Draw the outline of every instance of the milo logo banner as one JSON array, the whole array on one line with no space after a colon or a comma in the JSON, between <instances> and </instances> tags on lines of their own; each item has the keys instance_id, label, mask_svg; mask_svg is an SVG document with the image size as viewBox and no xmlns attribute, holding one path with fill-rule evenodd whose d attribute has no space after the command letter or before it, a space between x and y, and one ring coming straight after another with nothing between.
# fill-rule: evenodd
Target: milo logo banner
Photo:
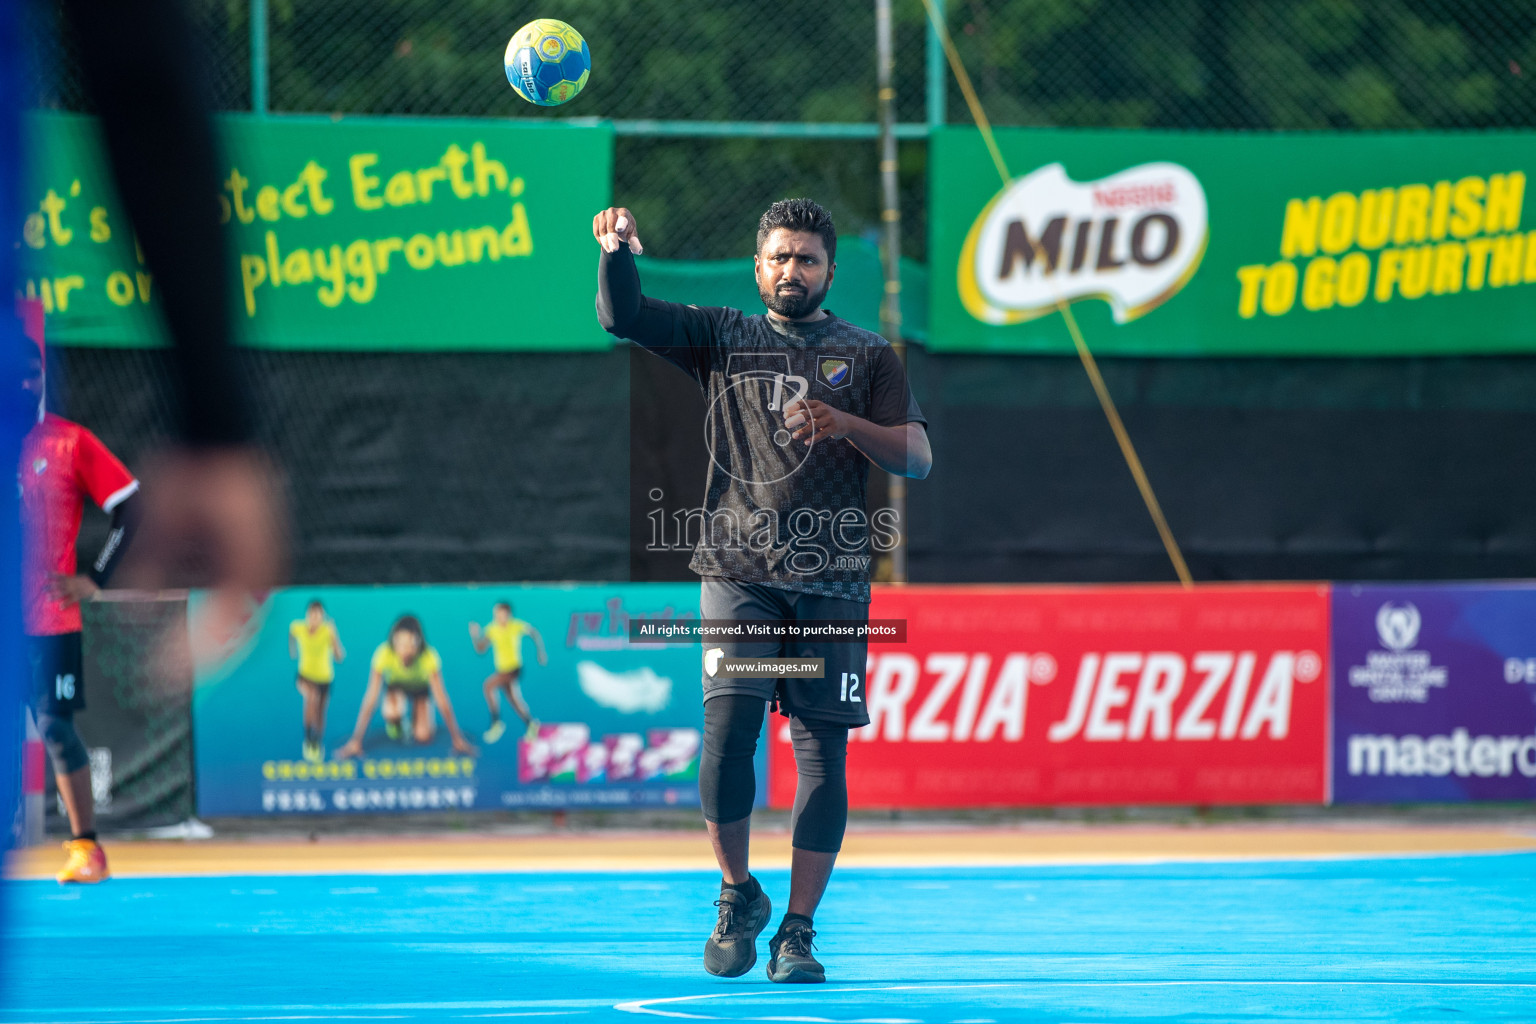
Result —
<instances>
[{"instance_id":1,"label":"milo logo banner","mask_svg":"<svg viewBox=\"0 0 1536 1024\"><path fill-rule=\"evenodd\" d=\"M1121 324L1145 315L1178 292L1195 272L1207 245L1207 213L1204 193L1196 176L1177 164L1152 162L1095 182L1072 182L1061 164L1053 164L1022 177L1002 192L973 223L960 257L959 292L967 311L981 321L1003 324L1018 323L1055 312L1058 300L1101 299L1109 305L1113 320Z\"/></svg>"},{"instance_id":2,"label":"milo logo banner","mask_svg":"<svg viewBox=\"0 0 1536 1024\"><path fill-rule=\"evenodd\" d=\"M1526 184L1536 167L1536 132L1487 135L1258 135L1005 129L996 136L1011 178L1006 185L976 131L957 127L937 130L931 142L930 349L1070 353L1072 346L1057 309L1069 302L1093 351L1113 355L1390 355L1512 352L1536 350L1536 325L1527 314L1536 283L1536 219L1526 213Z\"/></svg>"},{"instance_id":3,"label":"milo logo banner","mask_svg":"<svg viewBox=\"0 0 1536 1024\"><path fill-rule=\"evenodd\" d=\"M697 584L443 587L316 587L279 590L254 609L244 629L197 669L193 702L198 813L205 816L356 812L372 813L575 807L697 806L702 715L698 643L629 645L630 619L676 622L698 618ZM200 637L204 604L194 597L189 612L192 635Z\"/></svg>"},{"instance_id":4,"label":"milo logo banner","mask_svg":"<svg viewBox=\"0 0 1536 1024\"><path fill-rule=\"evenodd\" d=\"M1536 588L1528 584L1490 585L1340 586L1333 591L1334 667L1333 791L1336 802L1529 800L1536 796L1536 617Z\"/></svg>"}]
</instances>

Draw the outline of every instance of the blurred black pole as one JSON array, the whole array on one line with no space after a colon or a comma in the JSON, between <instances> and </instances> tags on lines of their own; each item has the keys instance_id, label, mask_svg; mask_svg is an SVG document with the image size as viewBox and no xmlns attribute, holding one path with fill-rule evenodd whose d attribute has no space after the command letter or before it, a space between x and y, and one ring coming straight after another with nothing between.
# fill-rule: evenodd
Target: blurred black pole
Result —
<instances>
[{"instance_id":1,"label":"blurred black pole","mask_svg":"<svg viewBox=\"0 0 1536 1024\"><path fill-rule=\"evenodd\" d=\"M891 0L876 0L877 70L883 241L882 250L884 289L880 310L881 331L904 364L905 355L901 332L900 291L900 219L895 128L894 51L892 33ZM889 505L896 513L899 530L896 545L890 553L890 581L906 582L906 499L905 477L890 473L887 498Z\"/></svg>"}]
</instances>

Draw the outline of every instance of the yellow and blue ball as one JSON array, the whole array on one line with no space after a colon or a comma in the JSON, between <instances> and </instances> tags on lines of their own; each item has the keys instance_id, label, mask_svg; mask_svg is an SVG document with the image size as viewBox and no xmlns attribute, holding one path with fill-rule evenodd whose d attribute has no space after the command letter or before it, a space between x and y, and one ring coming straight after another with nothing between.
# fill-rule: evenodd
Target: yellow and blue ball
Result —
<instances>
[{"instance_id":1,"label":"yellow and blue ball","mask_svg":"<svg viewBox=\"0 0 1536 1024\"><path fill-rule=\"evenodd\" d=\"M586 84L591 70L590 50L580 33L565 22L553 19L537 19L524 26L512 37L505 51L504 64L509 84L525 99L540 106L555 106L573 99Z\"/></svg>"}]
</instances>

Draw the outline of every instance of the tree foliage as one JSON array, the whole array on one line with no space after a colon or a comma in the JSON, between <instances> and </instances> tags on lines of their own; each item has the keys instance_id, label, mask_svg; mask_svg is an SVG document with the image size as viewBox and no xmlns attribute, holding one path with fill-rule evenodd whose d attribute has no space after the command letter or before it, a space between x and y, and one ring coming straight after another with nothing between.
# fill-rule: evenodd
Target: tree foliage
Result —
<instances>
[{"instance_id":1,"label":"tree foliage","mask_svg":"<svg viewBox=\"0 0 1536 1024\"><path fill-rule=\"evenodd\" d=\"M1536 126L1536 0L1105 0L950 0L946 19L994 124L1218 130L1379 130L1512 128ZM273 110L284 112L445 116L871 122L876 114L873 3L868 0L797 0L776 4L734 0L270 0L270 93ZM872 233L879 224L875 142L625 137L616 152L615 195L645 218L654 251L677 257L716 258L749 252L754 212L786 194L808 193L830 205L845 232ZM595 59L587 91L563 108L545 109L522 103L505 83L500 60L507 38L534 16L564 18L585 34ZM248 0L189 0L207 39L212 84L221 107L244 110L251 103ZM924 118L926 17L921 0L895 0L898 116L908 122ZM64 49L45 38L37 48L38 98L45 105L78 109L81 97ZM922 254L925 148L911 143L901 148L905 245L909 254ZM970 119L953 81L946 89L949 121Z\"/></svg>"}]
</instances>

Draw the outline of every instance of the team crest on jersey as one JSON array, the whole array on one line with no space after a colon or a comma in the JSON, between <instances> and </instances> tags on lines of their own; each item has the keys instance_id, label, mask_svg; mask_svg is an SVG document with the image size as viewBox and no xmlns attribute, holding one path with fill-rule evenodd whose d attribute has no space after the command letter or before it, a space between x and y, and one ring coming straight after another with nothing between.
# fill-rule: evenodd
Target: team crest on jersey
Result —
<instances>
[{"instance_id":1,"label":"team crest on jersey","mask_svg":"<svg viewBox=\"0 0 1536 1024\"><path fill-rule=\"evenodd\" d=\"M48 460L44 457L40 457L33 460L32 466L35 475L42 475L46 470L48 466Z\"/></svg>"},{"instance_id":2,"label":"team crest on jersey","mask_svg":"<svg viewBox=\"0 0 1536 1024\"><path fill-rule=\"evenodd\" d=\"M828 387L835 390L846 386L851 378L851 365L847 359L825 359L820 362L819 369L821 380Z\"/></svg>"}]
</instances>

